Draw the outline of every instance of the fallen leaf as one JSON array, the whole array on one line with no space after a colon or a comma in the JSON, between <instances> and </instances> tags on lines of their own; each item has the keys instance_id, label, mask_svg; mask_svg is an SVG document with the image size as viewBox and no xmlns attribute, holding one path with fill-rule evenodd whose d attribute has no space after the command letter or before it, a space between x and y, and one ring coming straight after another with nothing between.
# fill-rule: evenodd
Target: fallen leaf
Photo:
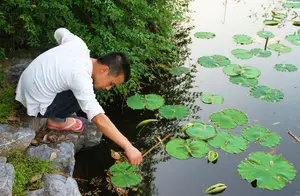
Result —
<instances>
[{"instance_id":1,"label":"fallen leaf","mask_svg":"<svg viewBox=\"0 0 300 196\"><path fill-rule=\"evenodd\" d=\"M55 151L51 153L50 157L50 161L51 161L56 158L57 158L57 152Z\"/></svg>"},{"instance_id":2,"label":"fallen leaf","mask_svg":"<svg viewBox=\"0 0 300 196\"><path fill-rule=\"evenodd\" d=\"M280 124L280 122L276 122L271 125L276 125Z\"/></svg>"}]
</instances>

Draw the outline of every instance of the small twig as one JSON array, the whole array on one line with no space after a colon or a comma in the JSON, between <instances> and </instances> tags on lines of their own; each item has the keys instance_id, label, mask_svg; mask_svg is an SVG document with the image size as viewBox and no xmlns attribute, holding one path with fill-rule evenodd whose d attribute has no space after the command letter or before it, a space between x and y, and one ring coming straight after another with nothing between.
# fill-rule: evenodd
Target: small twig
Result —
<instances>
[{"instance_id":1,"label":"small twig","mask_svg":"<svg viewBox=\"0 0 300 196\"><path fill-rule=\"evenodd\" d=\"M264 49L265 51L267 48L269 38L266 38L266 41Z\"/></svg>"},{"instance_id":2,"label":"small twig","mask_svg":"<svg viewBox=\"0 0 300 196\"><path fill-rule=\"evenodd\" d=\"M288 134L292 136L297 142L298 140L298 143L300 143L300 139L296 136L289 130L288 129Z\"/></svg>"},{"instance_id":3,"label":"small twig","mask_svg":"<svg viewBox=\"0 0 300 196\"><path fill-rule=\"evenodd\" d=\"M158 142L146 152L142 155L143 158L148 154L154 149L161 144L162 144L162 142L174 134L170 133L162 139L160 139L162 140Z\"/></svg>"}]
</instances>

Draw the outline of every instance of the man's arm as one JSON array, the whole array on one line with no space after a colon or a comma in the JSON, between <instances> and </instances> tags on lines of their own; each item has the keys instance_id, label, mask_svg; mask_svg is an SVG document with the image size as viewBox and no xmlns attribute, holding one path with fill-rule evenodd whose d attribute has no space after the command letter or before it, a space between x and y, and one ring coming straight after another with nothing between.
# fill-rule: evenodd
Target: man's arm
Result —
<instances>
[{"instance_id":1,"label":"man's arm","mask_svg":"<svg viewBox=\"0 0 300 196\"><path fill-rule=\"evenodd\" d=\"M128 140L115 126L106 115L102 113L95 116L92 120L93 122L102 133L107 137L113 141L118 145L123 148L131 164L135 165L139 165L140 164L142 160L142 156L141 152L134 147Z\"/></svg>"}]
</instances>

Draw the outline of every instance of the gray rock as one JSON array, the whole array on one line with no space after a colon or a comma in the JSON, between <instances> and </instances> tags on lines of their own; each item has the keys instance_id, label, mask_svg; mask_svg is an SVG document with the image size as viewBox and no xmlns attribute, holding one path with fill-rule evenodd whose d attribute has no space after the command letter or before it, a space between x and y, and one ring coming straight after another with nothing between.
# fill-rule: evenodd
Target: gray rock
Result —
<instances>
[{"instance_id":1,"label":"gray rock","mask_svg":"<svg viewBox=\"0 0 300 196\"><path fill-rule=\"evenodd\" d=\"M35 191L27 192L29 193L25 196L81 196L77 183L73 178L67 178L63 176L56 174L48 174L43 177L44 184L43 188Z\"/></svg>"},{"instance_id":2,"label":"gray rock","mask_svg":"<svg viewBox=\"0 0 300 196\"><path fill-rule=\"evenodd\" d=\"M36 158L40 160L50 160L53 164L58 170L71 176L73 175L75 163L75 159L74 157L75 153L75 149L73 143L67 142L62 142L53 147L49 147L49 146L45 144L35 147L36 146L31 146L28 151L28 155Z\"/></svg>"},{"instance_id":3,"label":"gray rock","mask_svg":"<svg viewBox=\"0 0 300 196\"><path fill-rule=\"evenodd\" d=\"M35 131L29 128L19 127L14 127L9 125L5 125L1 124L0 133L0 155L6 155L9 150L12 149L18 149L24 151L30 144L32 140L35 136Z\"/></svg>"},{"instance_id":4,"label":"gray rock","mask_svg":"<svg viewBox=\"0 0 300 196\"><path fill-rule=\"evenodd\" d=\"M12 188L14 180L14 167L10 164L6 163L6 162L5 158L6 157L1 157L0 168L0 196L11 196L12 194ZM4 161L5 161L5 162L1 162Z\"/></svg>"}]
</instances>

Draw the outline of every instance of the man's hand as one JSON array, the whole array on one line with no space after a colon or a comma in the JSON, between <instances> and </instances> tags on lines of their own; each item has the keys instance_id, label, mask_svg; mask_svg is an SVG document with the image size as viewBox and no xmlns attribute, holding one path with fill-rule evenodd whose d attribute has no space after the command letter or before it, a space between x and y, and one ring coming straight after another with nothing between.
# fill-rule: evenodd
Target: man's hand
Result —
<instances>
[{"instance_id":1,"label":"man's hand","mask_svg":"<svg viewBox=\"0 0 300 196\"><path fill-rule=\"evenodd\" d=\"M129 160L130 164L135 165L139 165L141 163L142 159L142 155L140 151L133 146L131 145L128 147L127 147L124 149L127 156Z\"/></svg>"}]
</instances>

